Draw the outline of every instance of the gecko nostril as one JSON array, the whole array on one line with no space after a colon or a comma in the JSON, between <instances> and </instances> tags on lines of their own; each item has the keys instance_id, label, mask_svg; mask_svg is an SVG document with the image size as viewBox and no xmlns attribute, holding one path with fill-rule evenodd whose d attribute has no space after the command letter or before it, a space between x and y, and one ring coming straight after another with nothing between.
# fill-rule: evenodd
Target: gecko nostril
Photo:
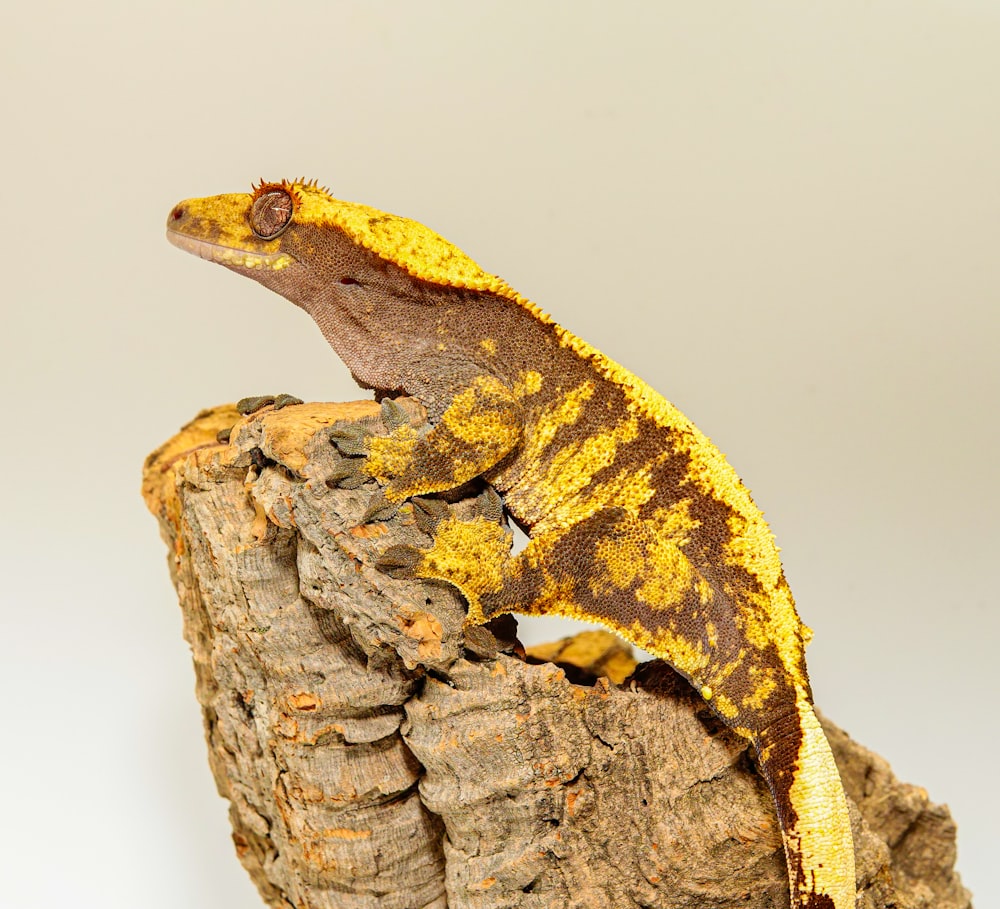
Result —
<instances>
[{"instance_id":1,"label":"gecko nostril","mask_svg":"<svg viewBox=\"0 0 1000 909\"><path fill-rule=\"evenodd\" d=\"M183 205L175 206L171 213L171 220L175 221L179 220L184 216L185 212Z\"/></svg>"}]
</instances>

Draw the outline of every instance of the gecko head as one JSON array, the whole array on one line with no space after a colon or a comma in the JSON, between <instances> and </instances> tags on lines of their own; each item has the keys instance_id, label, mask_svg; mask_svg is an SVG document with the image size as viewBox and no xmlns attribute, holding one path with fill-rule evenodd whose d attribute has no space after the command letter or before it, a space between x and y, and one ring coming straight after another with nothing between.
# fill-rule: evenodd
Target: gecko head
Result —
<instances>
[{"instance_id":1,"label":"gecko head","mask_svg":"<svg viewBox=\"0 0 1000 909\"><path fill-rule=\"evenodd\" d=\"M360 384L385 390L405 388L403 374L423 342L454 315L454 305L466 299L469 292L489 292L521 303L521 299L504 281L485 272L455 246L417 222L354 203L337 200L313 181L262 182L248 193L185 200L174 207L167 218L167 237L175 246L252 278L307 311Z\"/></svg>"},{"instance_id":2,"label":"gecko head","mask_svg":"<svg viewBox=\"0 0 1000 909\"><path fill-rule=\"evenodd\" d=\"M484 271L462 251L420 223L359 204L336 200L314 181L283 181L276 183L262 181L247 194L229 194L183 201L173 208L167 220L167 237L175 246L255 279L316 315L315 308L363 297L367 289L383 297L387 292L395 297L413 296L423 290L448 287L491 292L516 300L518 295L501 279Z\"/></svg>"}]
</instances>

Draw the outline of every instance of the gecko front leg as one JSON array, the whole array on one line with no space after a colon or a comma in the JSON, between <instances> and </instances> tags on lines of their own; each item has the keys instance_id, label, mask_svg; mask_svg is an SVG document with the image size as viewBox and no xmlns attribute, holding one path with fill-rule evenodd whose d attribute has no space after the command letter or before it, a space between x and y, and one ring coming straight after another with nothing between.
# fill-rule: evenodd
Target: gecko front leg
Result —
<instances>
[{"instance_id":1,"label":"gecko front leg","mask_svg":"<svg viewBox=\"0 0 1000 909\"><path fill-rule=\"evenodd\" d=\"M488 375L476 375L463 390L453 396L437 422L426 434L421 435L406 421L393 418L389 401L383 402L383 420L392 431L382 437L362 429L334 430L330 439L346 458L342 469L332 480L341 486L373 477L382 485L381 501L394 507L410 497L447 491L479 476L499 462L519 443L523 430L523 420L519 405L511 392L500 380ZM376 518L370 513L367 520Z\"/></svg>"}]
</instances>

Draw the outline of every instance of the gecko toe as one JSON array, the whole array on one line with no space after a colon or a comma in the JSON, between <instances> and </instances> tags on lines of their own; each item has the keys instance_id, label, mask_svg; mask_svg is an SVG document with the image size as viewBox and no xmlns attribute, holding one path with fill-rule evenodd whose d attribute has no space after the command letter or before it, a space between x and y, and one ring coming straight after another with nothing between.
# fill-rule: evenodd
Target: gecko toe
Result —
<instances>
[{"instance_id":1,"label":"gecko toe","mask_svg":"<svg viewBox=\"0 0 1000 909\"><path fill-rule=\"evenodd\" d=\"M396 578L411 578L415 576L415 570L423 557L423 553L415 547L407 545L395 545L385 550L375 563L375 567L382 572Z\"/></svg>"},{"instance_id":2,"label":"gecko toe","mask_svg":"<svg viewBox=\"0 0 1000 909\"><path fill-rule=\"evenodd\" d=\"M398 505L388 501L382 492L377 492L372 498L362 518L360 523L364 524L390 520L398 512Z\"/></svg>"},{"instance_id":3,"label":"gecko toe","mask_svg":"<svg viewBox=\"0 0 1000 909\"><path fill-rule=\"evenodd\" d=\"M381 402L381 419L387 430L391 432L404 426L409 425L409 417L404 409L397 404L396 401L390 398L384 398Z\"/></svg>"},{"instance_id":4,"label":"gecko toe","mask_svg":"<svg viewBox=\"0 0 1000 909\"><path fill-rule=\"evenodd\" d=\"M357 489L370 478L361 470L361 463L356 460L344 458L336 462L324 479L325 485L330 488Z\"/></svg>"},{"instance_id":5,"label":"gecko toe","mask_svg":"<svg viewBox=\"0 0 1000 909\"><path fill-rule=\"evenodd\" d=\"M368 449L368 440L373 434L371 428L355 423L335 427L329 432L329 441L336 447L340 454L349 457L366 456Z\"/></svg>"},{"instance_id":6,"label":"gecko toe","mask_svg":"<svg viewBox=\"0 0 1000 909\"><path fill-rule=\"evenodd\" d=\"M447 504L442 499L429 497L415 496L410 499L413 506L413 513L416 525L423 532L432 536L435 529L439 523L450 515L450 510Z\"/></svg>"},{"instance_id":7,"label":"gecko toe","mask_svg":"<svg viewBox=\"0 0 1000 909\"><path fill-rule=\"evenodd\" d=\"M245 416L252 414L268 406L273 406L273 410L279 410L286 406L304 403L301 399L289 394L281 394L277 395L262 395L245 397L239 400L236 405L238 412Z\"/></svg>"},{"instance_id":8,"label":"gecko toe","mask_svg":"<svg viewBox=\"0 0 1000 909\"><path fill-rule=\"evenodd\" d=\"M478 513L488 520L494 523L498 523L502 520L504 511L503 501L498 492L491 486L487 486L485 490L477 497L476 504Z\"/></svg>"},{"instance_id":9,"label":"gecko toe","mask_svg":"<svg viewBox=\"0 0 1000 909\"><path fill-rule=\"evenodd\" d=\"M303 404L303 400L295 396L284 393L276 396L274 399L273 405L275 410L279 410L287 406Z\"/></svg>"},{"instance_id":10,"label":"gecko toe","mask_svg":"<svg viewBox=\"0 0 1000 909\"><path fill-rule=\"evenodd\" d=\"M275 400L275 396L271 395L258 395L241 398L235 406L239 413L245 416L254 413L266 406L274 404Z\"/></svg>"}]
</instances>

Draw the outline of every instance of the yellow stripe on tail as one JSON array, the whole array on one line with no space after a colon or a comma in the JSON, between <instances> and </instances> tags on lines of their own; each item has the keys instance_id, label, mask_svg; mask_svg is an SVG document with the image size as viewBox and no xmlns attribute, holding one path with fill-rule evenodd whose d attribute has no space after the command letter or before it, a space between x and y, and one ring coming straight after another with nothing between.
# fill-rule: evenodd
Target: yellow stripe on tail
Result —
<instances>
[{"instance_id":1,"label":"yellow stripe on tail","mask_svg":"<svg viewBox=\"0 0 1000 909\"><path fill-rule=\"evenodd\" d=\"M777 806L788 868L792 909L854 909L856 892L853 839L849 813L839 773L827 740L805 692L800 689L797 693L796 711L764 732L756 741L761 767Z\"/></svg>"}]
</instances>

